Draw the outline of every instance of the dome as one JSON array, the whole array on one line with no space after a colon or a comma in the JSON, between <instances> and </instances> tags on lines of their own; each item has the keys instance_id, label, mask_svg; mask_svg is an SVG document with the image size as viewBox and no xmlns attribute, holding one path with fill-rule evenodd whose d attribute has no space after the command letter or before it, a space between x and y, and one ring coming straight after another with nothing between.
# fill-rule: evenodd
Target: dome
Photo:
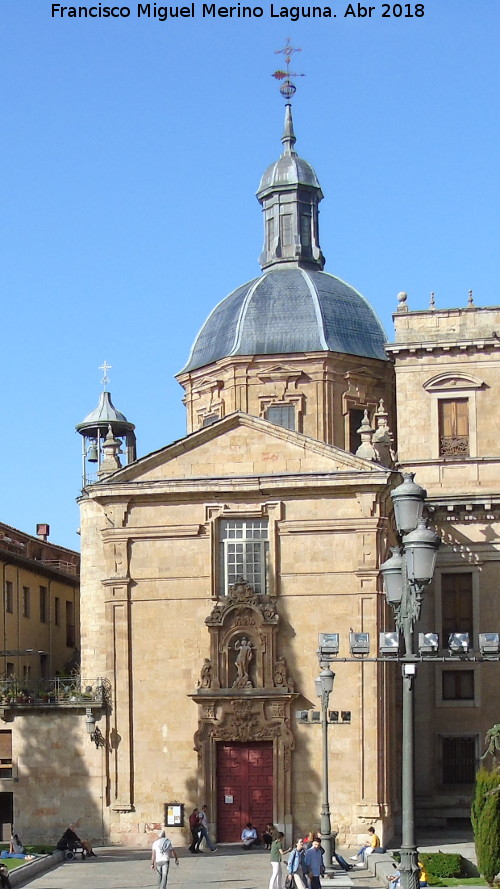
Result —
<instances>
[{"instance_id":1,"label":"dome","mask_svg":"<svg viewBox=\"0 0 500 889\"><path fill-rule=\"evenodd\" d=\"M283 155L275 162L269 166L262 176L257 193L258 195L271 188L274 189L281 186L298 185L310 186L315 188L320 189L320 185L315 172L311 165L301 157L292 154L290 155Z\"/></svg>"},{"instance_id":2,"label":"dome","mask_svg":"<svg viewBox=\"0 0 500 889\"><path fill-rule=\"evenodd\" d=\"M363 296L352 287L335 276L325 272L295 267L282 269L272 268L232 292L214 308L196 338L187 364L182 372L188 372L232 355L263 355L329 351L382 360L387 360L384 348L386 338L382 326L375 313Z\"/></svg>"}]
</instances>

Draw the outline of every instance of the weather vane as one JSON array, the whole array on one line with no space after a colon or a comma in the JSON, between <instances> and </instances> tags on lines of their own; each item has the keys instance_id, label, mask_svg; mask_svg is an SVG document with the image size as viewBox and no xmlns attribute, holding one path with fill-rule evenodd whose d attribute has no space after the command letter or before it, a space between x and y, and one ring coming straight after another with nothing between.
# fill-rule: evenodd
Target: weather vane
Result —
<instances>
[{"instance_id":1,"label":"weather vane","mask_svg":"<svg viewBox=\"0 0 500 889\"><path fill-rule=\"evenodd\" d=\"M105 391L107 386L109 379L107 372L108 370L112 369L112 365L108 365L105 359L102 365L98 369L103 371L103 378L100 380Z\"/></svg>"},{"instance_id":2,"label":"weather vane","mask_svg":"<svg viewBox=\"0 0 500 889\"><path fill-rule=\"evenodd\" d=\"M290 38L287 38L286 46L280 50L276 50L274 54L282 54L285 56L286 70L278 69L271 75L278 80L283 80L284 82L280 88L280 92L286 101L290 101L296 91L296 87L290 78L303 77L304 74L290 71L289 68L293 53L301 52L301 48L293 48L290 42Z\"/></svg>"}]
</instances>

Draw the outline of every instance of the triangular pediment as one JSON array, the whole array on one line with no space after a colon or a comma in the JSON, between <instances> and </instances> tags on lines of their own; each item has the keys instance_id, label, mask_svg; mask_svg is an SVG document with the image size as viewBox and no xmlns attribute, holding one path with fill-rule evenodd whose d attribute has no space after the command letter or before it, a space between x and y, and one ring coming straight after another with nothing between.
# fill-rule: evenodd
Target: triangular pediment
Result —
<instances>
[{"instance_id":1,"label":"triangular pediment","mask_svg":"<svg viewBox=\"0 0 500 889\"><path fill-rule=\"evenodd\" d=\"M219 421L142 458L107 477L99 484L110 485L137 482L159 481L163 479L213 478L312 473L367 473L382 470L379 466L340 449L276 425L266 420L238 412Z\"/></svg>"}]
</instances>

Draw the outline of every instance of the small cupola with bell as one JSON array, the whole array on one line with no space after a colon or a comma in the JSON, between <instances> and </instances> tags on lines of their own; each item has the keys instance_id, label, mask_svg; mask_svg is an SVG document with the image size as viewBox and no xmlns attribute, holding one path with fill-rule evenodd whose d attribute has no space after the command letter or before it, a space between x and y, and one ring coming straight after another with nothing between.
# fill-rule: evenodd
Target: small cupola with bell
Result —
<instances>
[{"instance_id":1,"label":"small cupola with bell","mask_svg":"<svg viewBox=\"0 0 500 889\"><path fill-rule=\"evenodd\" d=\"M74 428L82 437L82 487L97 482L104 476L121 467L120 454L125 455L127 465L136 460L136 447L135 426L127 420L124 414L117 410L113 404L108 387L109 380L107 372L112 368L105 360L99 369L103 371L103 390L100 395L97 407Z\"/></svg>"}]
</instances>

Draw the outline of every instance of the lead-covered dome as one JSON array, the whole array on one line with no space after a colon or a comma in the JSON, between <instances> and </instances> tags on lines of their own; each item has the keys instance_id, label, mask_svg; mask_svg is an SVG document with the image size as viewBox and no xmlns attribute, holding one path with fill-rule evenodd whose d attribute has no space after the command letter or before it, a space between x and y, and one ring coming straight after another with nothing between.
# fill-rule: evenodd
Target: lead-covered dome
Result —
<instances>
[{"instance_id":1,"label":"lead-covered dome","mask_svg":"<svg viewBox=\"0 0 500 889\"><path fill-rule=\"evenodd\" d=\"M266 270L261 276L237 288L216 306L204 324L195 340L188 362L182 372L188 372L233 355L263 355L329 351L386 360L384 345L386 339L383 328L374 311L362 295L347 283L328 273L300 268Z\"/></svg>"}]
</instances>

